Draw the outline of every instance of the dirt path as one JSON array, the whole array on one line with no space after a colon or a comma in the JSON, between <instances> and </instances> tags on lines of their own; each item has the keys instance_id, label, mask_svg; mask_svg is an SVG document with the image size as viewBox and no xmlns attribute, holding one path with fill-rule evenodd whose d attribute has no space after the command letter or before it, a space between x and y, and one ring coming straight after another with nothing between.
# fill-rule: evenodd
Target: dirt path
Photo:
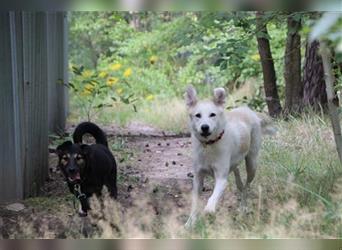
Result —
<instances>
[{"instance_id":1,"label":"dirt path","mask_svg":"<svg viewBox=\"0 0 342 250\"><path fill-rule=\"evenodd\" d=\"M177 138L165 136L160 132L152 131L139 137L139 132L129 133L124 136L113 135L113 130L106 128L110 145L121 143L120 149L112 148L118 163L118 201L125 211L140 205L140 201L148 199L146 207L158 215L162 215L176 209L180 210L180 214L184 215L183 221L188 211L189 201L188 196L191 190L191 173L190 138ZM57 156L50 153L49 177L42 188L40 196L17 202L26 207L19 211L11 211L6 208L7 204L0 205L0 238L19 237L46 237L45 231L50 230L54 231L54 235L61 238L68 237L78 237L77 231L83 230L84 220L80 220L75 212L73 205L73 196L69 193L61 173L57 167ZM27 226L24 221L30 225L30 232L21 231ZM72 232L68 231L66 227L73 227ZM42 224L46 225L45 229L38 226ZM164 204L168 203L167 210Z\"/></svg>"},{"instance_id":2,"label":"dirt path","mask_svg":"<svg viewBox=\"0 0 342 250\"><path fill-rule=\"evenodd\" d=\"M188 172L189 174L191 171L190 138L155 138L151 139L141 138L129 143L131 147L137 149L141 152L137 154L136 164L136 168L140 170L144 175L150 179L153 179L157 181L163 181L166 179L170 179L189 180Z\"/></svg>"},{"instance_id":3,"label":"dirt path","mask_svg":"<svg viewBox=\"0 0 342 250\"><path fill-rule=\"evenodd\" d=\"M177 135L166 135L162 131L158 131L144 127L145 134L141 134L141 131L123 131L118 137L116 129L105 127L109 142L118 164L118 202L121 207L122 217L137 210L146 210L145 212L157 218L163 218L176 211L178 224L184 224L188 215L191 206L190 199L192 185L191 154L190 138ZM40 196L18 202L24 204L25 209L18 211L10 211L6 208L6 204L0 205L0 238L38 238L47 237L68 238L91 237L95 224L86 219L80 219L77 214L73 205L73 197L68 191L62 175L57 167L57 156L50 153L49 177L42 188ZM204 184L203 201L208 198L212 190L212 184L206 180ZM227 209L231 210L235 197L229 192L229 196ZM53 232L50 236L45 234L48 230ZM30 228L28 233L25 228Z\"/></svg>"}]
</instances>

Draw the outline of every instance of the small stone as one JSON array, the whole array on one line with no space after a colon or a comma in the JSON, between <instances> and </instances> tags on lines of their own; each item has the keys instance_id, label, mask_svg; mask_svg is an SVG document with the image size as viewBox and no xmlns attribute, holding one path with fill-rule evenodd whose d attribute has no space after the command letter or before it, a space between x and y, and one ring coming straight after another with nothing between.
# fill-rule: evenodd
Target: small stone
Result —
<instances>
[{"instance_id":1,"label":"small stone","mask_svg":"<svg viewBox=\"0 0 342 250\"><path fill-rule=\"evenodd\" d=\"M176 161L172 161L172 164L175 165L176 165Z\"/></svg>"},{"instance_id":2,"label":"small stone","mask_svg":"<svg viewBox=\"0 0 342 250\"><path fill-rule=\"evenodd\" d=\"M186 175L190 178L193 178L195 176L190 172Z\"/></svg>"},{"instance_id":3,"label":"small stone","mask_svg":"<svg viewBox=\"0 0 342 250\"><path fill-rule=\"evenodd\" d=\"M137 160L140 162L143 160L139 159Z\"/></svg>"},{"instance_id":4,"label":"small stone","mask_svg":"<svg viewBox=\"0 0 342 250\"><path fill-rule=\"evenodd\" d=\"M170 146L170 143L166 143L167 146Z\"/></svg>"},{"instance_id":5,"label":"small stone","mask_svg":"<svg viewBox=\"0 0 342 250\"><path fill-rule=\"evenodd\" d=\"M149 144L145 144L145 147L149 147Z\"/></svg>"},{"instance_id":6,"label":"small stone","mask_svg":"<svg viewBox=\"0 0 342 250\"><path fill-rule=\"evenodd\" d=\"M159 146L161 146L161 143L156 144Z\"/></svg>"},{"instance_id":7,"label":"small stone","mask_svg":"<svg viewBox=\"0 0 342 250\"><path fill-rule=\"evenodd\" d=\"M19 203L12 203L14 204L7 205L6 208L8 210L18 212L26 208L25 207L23 204Z\"/></svg>"},{"instance_id":8,"label":"small stone","mask_svg":"<svg viewBox=\"0 0 342 250\"><path fill-rule=\"evenodd\" d=\"M180 166L183 166L183 164L180 164Z\"/></svg>"},{"instance_id":9,"label":"small stone","mask_svg":"<svg viewBox=\"0 0 342 250\"><path fill-rule=\"evenodd\" d=\"M169 165L169 163L167 162L165 162L165 166L168 167Z\"/></svg>"},{"instance_id":10,"label":"small stone","mask_svg":"<svg viewBox=\"0 0 342 250\"><path fill-rule=\"evenodd\" d=\"M142 184L143 183L147 183L149 181L148 177L143 176L141 179Z\"/></svg>"},{"instance_id":11,"label":"small stone","mask_svg":"<svg viewBox=\"0 0 342 250\"><path fill-rule=\"evenodd\" d=\"M177 201L176 203L178 207L183 207L184 206L182 202L181 201Z\"/></svg>"},{"instance_id":12,"label":"small stone","mask_svg":"<svg viewBox=\"0 0 342 250\"><path fill-rule=\"evenodd\" d=\"M127 191L130 192L133 188L132 184L131 186L130 184L127 188Z\"/></svg>"},{"instance_id":13,"label":"small stone","mask_svg":"<svg viewBox=\"0 0 342 250\"><path fill-rule=\"evenodd\" d=\"M183 154L181 153L177 153L177 156L181 156Z\"/></svg>"}]
</instances>

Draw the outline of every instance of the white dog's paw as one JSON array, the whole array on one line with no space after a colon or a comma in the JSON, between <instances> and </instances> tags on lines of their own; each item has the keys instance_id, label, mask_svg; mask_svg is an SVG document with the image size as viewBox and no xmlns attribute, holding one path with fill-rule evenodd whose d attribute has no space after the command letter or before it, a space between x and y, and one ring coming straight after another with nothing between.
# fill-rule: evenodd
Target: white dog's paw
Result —
<instances>
[{"instance_id":1,"label":"white dog's paw","mask_svg":"<svg viewBox=\"0 0 342 250\"><path fill-rule=\"evenodd\" d=\"M216 209L214 208L216 207L208 204L204 209L204 213L207 214L214 214Z\"/></svg>"},{"instance_id":2,"label":"white dog's paw","mask_svg":"<svg viewBox=\"0 0 342 250\"><path fill-rule=\"evenodd\" d=\"M192 219L190 217L185 224L186 225L184 225L187 230L191 229L193 225Z\"/></svg>"},{"instance_id":3,"label":"white dog's paw","mask_svg":"<svg viewBox=\"0 0 342 250\"><path fill-rule=\"evenodd\" d=\"M190 215L185 225L185 228L188 230L190 230L194 225L197 219L197 215L193 214L194 215Z\"/></svg>"}]
</instances>

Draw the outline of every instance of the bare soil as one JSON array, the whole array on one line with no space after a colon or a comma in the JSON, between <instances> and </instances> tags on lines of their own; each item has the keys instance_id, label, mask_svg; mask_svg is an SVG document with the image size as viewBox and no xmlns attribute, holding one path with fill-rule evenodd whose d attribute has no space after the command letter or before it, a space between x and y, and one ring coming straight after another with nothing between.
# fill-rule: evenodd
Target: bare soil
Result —
<instances>
[{"instance_id":1,"label":"bare soil","mask_svg":"<svg viewBox=\"0 0 342 250\"><path fill-rule=\"evenodd\" d=\"M157 215L167 214L175 210L178 211L180 223L184 223L190 210L190 198L192 183L190 138L183 135L168 134L142 126L120 131L118 136L117 128L105 127L109 139L110 145L113 144L113 152L118 164L118 200L124 213L129 209L137 205L139 201L149 199L148 206ZM41 190L39 197L30 198L19 202L25 205L25 209L16 212L6 209L6 204L0 205L0 238L29 238L34 237L45 238L50 236L46 235L46 231L54 231L53 237L62 238L92 237L96 226L86 218L80 218L77 214L73 196L68 190L61 173L57 167L57 157L50 153L49 176ZM205 181L204 198L208 198L212 190L212 185ZM235 195L230 193L227 207L230 211L236 200ZM30 232L25 232L26 225L31 225ZM117 143L121 143L119 148L116 148Z\"/></svg>"}]
</instances>

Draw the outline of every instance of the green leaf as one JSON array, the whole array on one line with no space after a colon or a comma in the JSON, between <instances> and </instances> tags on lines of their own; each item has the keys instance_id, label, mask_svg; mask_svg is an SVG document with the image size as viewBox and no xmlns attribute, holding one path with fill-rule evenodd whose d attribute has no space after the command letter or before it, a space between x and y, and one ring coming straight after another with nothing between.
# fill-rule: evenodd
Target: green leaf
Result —
<instances>
[{"instance_id":1,"label":"green leaf","mask_svg":"<svg viewBox=\"0 0 342 250\"><path fill-rule=\"evenodd\" d=\"M122 97L120 97L121 101L126 104L129 104L130 103L129 99Z\"/></svg>"},{"instance_id":2,"label":"green leaf","mask_svg":"<svg viewBox=\"0 0 342 250\"><path fill-rule=\"evenodd\" d=\"M74 90L76 90L76 88L74 84L70 82L69 83L68 85Z\"/></svg>"}]
</instances>

